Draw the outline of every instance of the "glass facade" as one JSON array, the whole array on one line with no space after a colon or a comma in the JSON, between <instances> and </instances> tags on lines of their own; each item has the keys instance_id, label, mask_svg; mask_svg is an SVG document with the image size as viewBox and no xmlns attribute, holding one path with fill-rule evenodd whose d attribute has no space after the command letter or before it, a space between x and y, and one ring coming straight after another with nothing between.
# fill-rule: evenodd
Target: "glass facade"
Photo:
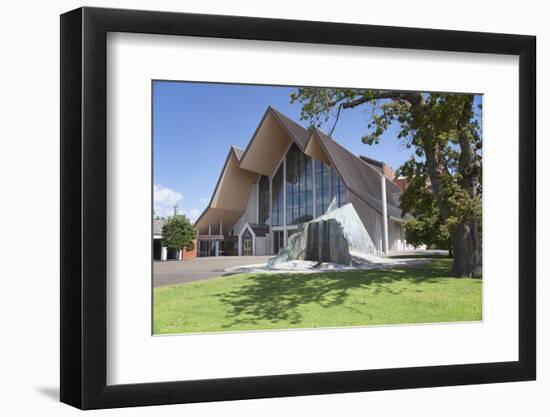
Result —
<instances>
[{"instance_id":1,"label":"glass facade","mask_svg":"<svg viewBox=\"0 0 550 417\"><path fill-rule=\"evenodd\" d=\"M276 173L272 179L272 207L271 226L282 226L284 223L284 204L283 171L283 164L281 164Z\"/></svg>"},{"instance_id":2,"label":"glass facade","mask_svg":"<svg viewBox=\"0 0 550 417\"><path fill-rule=\"evenodd\" d=\"M287 153L286 158L286 221L287 225L293 225L307 222L313 218L313 204L312 167L313 163L311 158L307 156L300 150L296 144L293 144Z\"/></svg>"},{"instance_id":3,"label":"glass facade","mask_svg":"<svg viewBox=\"0 0 550 417\"><path fill-rule=\"evenodd\" d=\"M205 241L199 240L198 245L197 256L200 257L216 256L216 241L209 241L211 240Z\"/></svg>"},{"instance_id":4,"label":"glass facade","mask_svg":"<svg viewBox=\"0 0 550 417\"><path fill-rule=\"evenodd\" d=\"M331 177L331 194L332 198L330 199L336 198L337 204L339 208L347 203L347 197L345 185L338 175L335 169L331 169L332 174Z\"/></svg>"},{"instance_id":5,"label":"glass facade","mask_svg":"<svg viewBox=\"0 0 550 417\"><path fill-rule=\"evenodd\" d=\"M319 216L325 213L332 200L335 198L338 208L347 203L347 197L345 185L338 175L336 170L320 161L316 160L315 162L316 182L316 215Z\"/></svg>"},{"instance_id":6,"label":"glass facade","mask_svg":"<svg viewBox=\"0 0 550 417\"><path fill-rule=\"evenodd\" d=\"M315 161L316 175L316 215L319 216L325 213L329 205L331 200L330 191L330 167L322 162L318 160Z\"/></svg>"},{"instance_id":7,"label":"glass facade","mask_svg":"<svg viewBox=\"0 0 550 417\"><path fill-rule=\"evenodd\" d=\"M313 219L313 209L315 204L316 216L324 215L333 198L339 207L347 203L347 196L346 189L336 170L318 160L314 160L303 153L296 144L292 144L285 156L284 163L281 163L272 179L271 190L271 226L285 228L289 237L297 231L295 228L290 229L286 227L300 224ZM259 204L260 222L265 222L270 209L265 207L269 201L269 180L262 177L259 183ZM284 237L284 230L273 230L273 253L277 254L285 246ZM313 181L315 174L315 190L313 190ZM285 223L284 214L286 214L286 225Z\"/></svg>"},{"instance_id":8,"label":"glass facade","mask_svg":"<svg viewBox=\"0 0 550 417\"><path fill-rule=\"evenodd\" d=\"M269 187L269 179L266 175L262 175L259 180L258 189L258 201L259 209L258 207L259 219L259 223L265 223L269 217L269 197L270 199L269 192L270 194Z\"/></svg>"}]
</instances>

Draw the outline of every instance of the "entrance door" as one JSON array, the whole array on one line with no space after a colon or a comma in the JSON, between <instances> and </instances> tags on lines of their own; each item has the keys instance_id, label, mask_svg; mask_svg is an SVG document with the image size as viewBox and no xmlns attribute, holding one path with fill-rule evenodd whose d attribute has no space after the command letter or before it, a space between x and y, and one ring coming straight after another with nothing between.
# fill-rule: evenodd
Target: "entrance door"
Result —
<instances>
[{"instance_id":1,"label":"entrance door","mask_svg":"<svg viewBox=\"0 0 550 417\"><path fill-rule=\"evenodd\" d=\"M284 231L280 230L278 231L274 231L273 234L273 252L276 256L282 248L283 250L284 244Z\"/></svg>"},{"instance_id":2,"label":"entrance door","mask_svg":"<svg viewBox=\"0 0 550 417\"><path fill-rule=\"evenodd\" d=\"M245 256L252 256L252 236L249 230L250 229L246 229L242 237L242 255Z\"/></svg>"}]
</instances>

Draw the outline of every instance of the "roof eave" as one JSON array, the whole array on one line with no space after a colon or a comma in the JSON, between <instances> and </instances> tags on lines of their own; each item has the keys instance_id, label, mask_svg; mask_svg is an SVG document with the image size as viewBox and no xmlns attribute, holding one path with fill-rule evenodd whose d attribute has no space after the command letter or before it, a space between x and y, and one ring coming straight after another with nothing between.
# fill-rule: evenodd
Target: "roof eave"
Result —
<instances>
[{"instance_id":1,"label":"roof eave","mask_svg":"<svg viewBox=\"0 0 550 417\"><path fill-rule=\"evenodd\" d=\"M217 181L214 191L211 195L211 197L207 206L200 215L194 223L193 226L196 229L197 225L202 218L211 207L213 199L217 192L222 177L227 167L227 165L232 154L234 155L238 162L240 160L239 159L235 153L234 149L233 145L229 151Z\"/></svg>"}]
</instances>

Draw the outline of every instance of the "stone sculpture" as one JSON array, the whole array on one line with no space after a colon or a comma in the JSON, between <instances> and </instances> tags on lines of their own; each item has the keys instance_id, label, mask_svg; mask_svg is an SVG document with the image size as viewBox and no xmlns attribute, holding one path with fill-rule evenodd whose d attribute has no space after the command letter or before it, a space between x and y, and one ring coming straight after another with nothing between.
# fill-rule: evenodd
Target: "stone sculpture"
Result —
<instances>
[{"instance_id":1,"label":"stone sculpture","mask_svg":"<svg viewBox=\"0 0 550 417\"><path fill-rule=\"evenodd\" d=\"M303 260L316 261L320 263L329 262L347 265L351 265L353 261L353 253L378 256L378 251L352 204L350 203L338 208L333 200L326 213L306 223L300 225L296 233L289 237L287 247L281 250L278 255L268 260L268 267L273 267L280 263L295 260Z\"/></svg>"}]
</instances>

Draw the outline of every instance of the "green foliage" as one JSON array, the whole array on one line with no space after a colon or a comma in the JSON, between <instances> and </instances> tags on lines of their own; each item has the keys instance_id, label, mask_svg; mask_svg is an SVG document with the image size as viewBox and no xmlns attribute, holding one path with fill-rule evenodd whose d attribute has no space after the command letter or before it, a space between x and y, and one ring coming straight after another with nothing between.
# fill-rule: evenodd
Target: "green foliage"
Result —
<instances>
[{"instance_id":1,"label":"green foliage","mask_svg":"<svg viewBox=\"0 0 550 417\"><path fill-rule=\"evenodd\" d=\"M473 95L465 94L378 91L359 89L300 88L291 95L291 101L302 103L301 118L310 121L312 126L319 127L334 117L333 131L342 110L364 105L367 116L367 133L361 138L364 144L376 145L391 124L397 124L399 128L398 138L406 148L414 148L415 156L397 170L396 175L407 179L409 186L402 194L400 203L403 213L411 213L416 218L405 226L408 241L415 245L426 244L448 247L453 227L459 222L474 220L481 221L481 200L482 196L481 175L482 156L481 109L473 107Z\"/></svg>"},{"instance_id":2,"label":"green foliage","mask_svg":"<svg viewBox=\"0 0 550 417\"><path fill-rule=\"evenodd\" d=\"M445 249L450 248L450 229L451 223L443 220L439 211L436 199L429 186L429 179L424 164L412 158L408 161L398 170L398 174L408 178L408 187L401 197L400 202L401 209L405 213L411 213L415 218L408 221L403 225L406 242L416 247L423 245Z\"/></svg>"},{"instance_id":3,"label":"green foliage","mask_svg":"<svg viewBox=\"0 0 550 417\"><path fill-rule=\"evenodd\" d=\"M168 248L173 250L177 250L184 248L191 251L194 247L195 232L191 224L185 215L175 215L177 216L170 217L163 226L162 231L162 244Z\"/></svg>"},{"instance_id":4,"label":"green foliage","mask_svg":"<svg viewBox=\"0 0 550 417\"><path fill-rule=\"evenodd\" d=\"M404 226L405 237L408 243L416 247L423 245L425 245L429 248L449 249L450 243L449 229L446 223L442 223L438 215L435 216L424 216L407 221Z\"/></svg>"}]
</instances>

